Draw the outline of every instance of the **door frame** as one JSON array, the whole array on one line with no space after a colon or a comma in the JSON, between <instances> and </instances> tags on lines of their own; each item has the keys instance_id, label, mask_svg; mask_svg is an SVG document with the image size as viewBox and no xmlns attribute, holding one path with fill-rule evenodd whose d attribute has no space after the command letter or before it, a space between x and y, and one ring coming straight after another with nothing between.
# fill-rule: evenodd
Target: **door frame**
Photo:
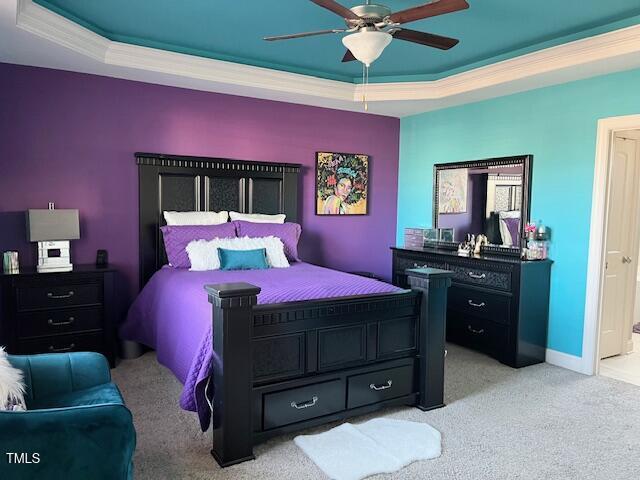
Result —
<instances>
[{"instance_id":1,"label":"door frame","mask_svg":"<svg viewBox=\"0 0 640 480\"><path fill-rule=\"evenodd\" d=\"M640 129L640 115L630 115L626 116L611 117L598 120L591 214L584 321L582 353L582 373L589 375L598 375L600 360L599 355L600 323L602 310L603 284L605 256L605 238L607 222L608 174L611 156L613 152L613 138L615 133L622 131Z\"/></svg>"}]
</instances>

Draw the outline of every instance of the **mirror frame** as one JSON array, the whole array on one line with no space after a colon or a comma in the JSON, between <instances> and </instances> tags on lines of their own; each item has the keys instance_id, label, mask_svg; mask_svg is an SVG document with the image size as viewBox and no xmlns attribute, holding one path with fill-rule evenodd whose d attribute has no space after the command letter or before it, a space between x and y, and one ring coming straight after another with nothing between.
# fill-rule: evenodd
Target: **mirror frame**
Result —
<instances>
[{"instance_id":1,"label":"mirror frame","mask_svg":"<svg viewBox=\"0 0 640 480\"><path fill-rule=\"evenodd\" d=\"M520 247L512 247L493 245L483 246L483 252L487 253L507 255L515 255L519 256L525 240L524 229L525 224L530 222L530 213L533 154L524 155L505 157L491 158L479 160L437 164L434 165L433 176L433 228L438 228L438 215L439 205L438 184L439 172L443 170L465 168L480 168L492 166L500 166L518 164L523 164L522 196L521 203L521 217L523 220L520 226ZM439 246L447 248L457 248L458 242L433 242Z\"/></svg>"}]
</instances>

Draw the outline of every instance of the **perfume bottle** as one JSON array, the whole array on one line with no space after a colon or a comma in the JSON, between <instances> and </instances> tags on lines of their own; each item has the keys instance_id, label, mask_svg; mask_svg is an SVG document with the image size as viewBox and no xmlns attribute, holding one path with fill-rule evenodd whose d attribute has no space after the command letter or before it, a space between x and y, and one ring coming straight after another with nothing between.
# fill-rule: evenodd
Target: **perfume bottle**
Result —
<instances>
[{"instance_id":1,"label":"perfume bottle","mask_svg":"<svg viewBox=\"0 0 640 480\"><path fill-rule=\"evenodd\" d=\"M527 260L543 260L548 258L549 246L549 229L539 221L537 225L535 223L535 228L528 229L527 242Z\"/></svg>"}]
</instances>

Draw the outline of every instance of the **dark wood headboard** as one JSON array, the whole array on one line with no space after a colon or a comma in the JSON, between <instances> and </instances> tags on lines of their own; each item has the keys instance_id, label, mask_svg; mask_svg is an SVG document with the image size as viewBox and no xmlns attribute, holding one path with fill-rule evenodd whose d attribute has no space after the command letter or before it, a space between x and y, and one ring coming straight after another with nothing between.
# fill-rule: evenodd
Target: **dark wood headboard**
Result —
<instances>
[{"instance_id":1,"label":"dark wood headboard","mask_svg":"<svg viewBox=\"0 0 640 480\"><path fill-rule=\"evenodd\" d=\"M140 289L149 279L167 261L160 228L164 224L163 211L235 211L243 213L286 214L287 221L298 222L298 179L301 166L297 164L260 162L201 157L167 155L152 153L135 153L139 171L139 247Z\"/></svg>"}]
</instances>

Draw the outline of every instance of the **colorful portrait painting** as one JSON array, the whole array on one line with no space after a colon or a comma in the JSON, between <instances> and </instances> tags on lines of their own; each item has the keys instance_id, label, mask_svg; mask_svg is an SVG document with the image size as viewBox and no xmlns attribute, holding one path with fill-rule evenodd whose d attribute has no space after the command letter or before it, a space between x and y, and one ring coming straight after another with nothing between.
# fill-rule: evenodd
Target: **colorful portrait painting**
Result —
<instances>
[{"instance_id":1,"label":"colorful portrait painting","mask_svg":"<svg viewBox=\"0 0 640 480\"><path fill-rule=\"evenodd\" d=\"M367 215L368 176L369 157L365 155L342 153L316 152L316 195L317 199L316 214L321 215Z\"/></svg>"}]
</instances>

